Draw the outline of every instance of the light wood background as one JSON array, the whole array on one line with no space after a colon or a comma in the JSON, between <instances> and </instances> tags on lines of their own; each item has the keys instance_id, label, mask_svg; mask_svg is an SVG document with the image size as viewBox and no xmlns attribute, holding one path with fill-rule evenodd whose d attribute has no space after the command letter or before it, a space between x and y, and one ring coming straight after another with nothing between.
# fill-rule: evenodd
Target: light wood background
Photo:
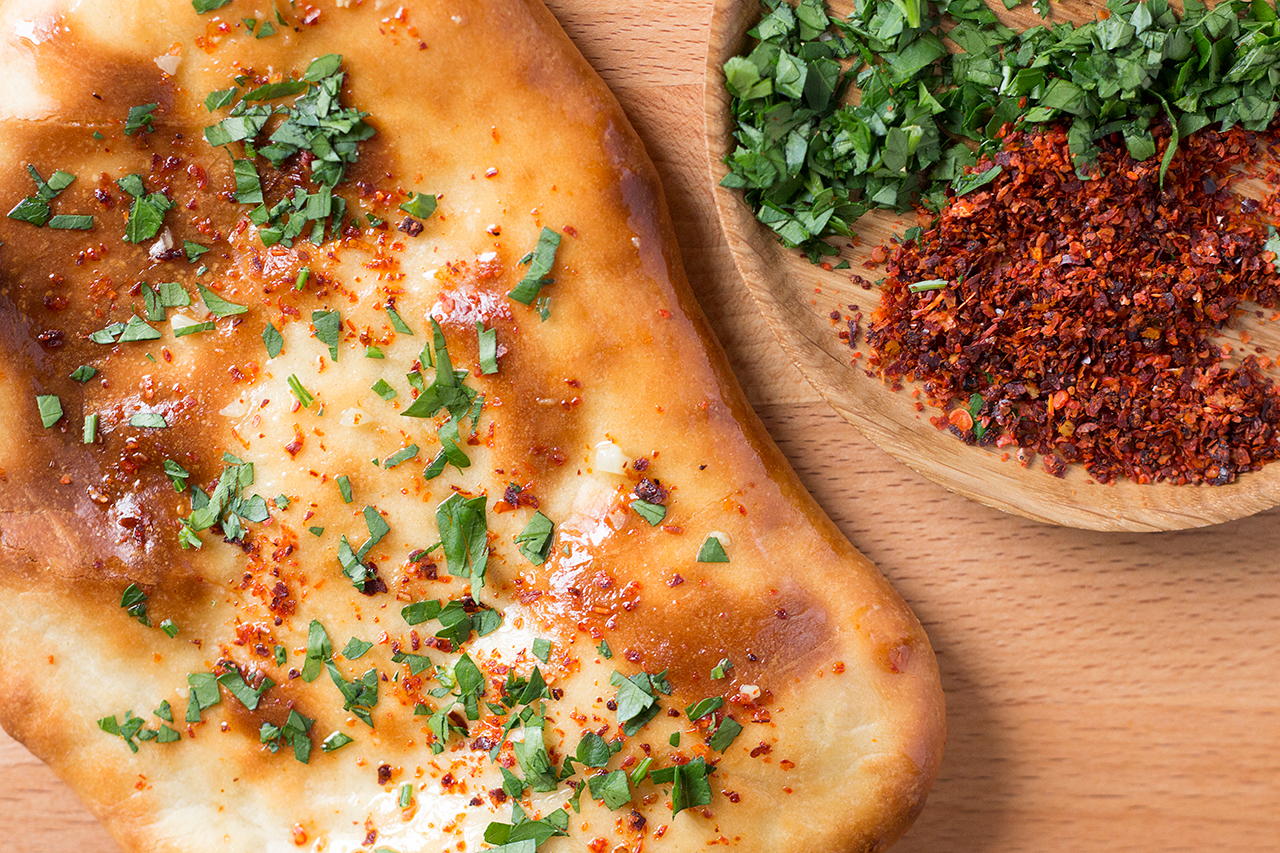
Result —
<instances>
[{"instance_id":1,"label":"light wood background","mask_svg":"<svg viewBox=\"0 0 1280 853\"><path fill-rule=\"evenodd\" d=\"M895 850L899 853L1057 851L1275 851L1280 844L1280 510L1197 531L1163 534L1104 534L1047 526L985 508L931 484L869 443L828 407L787 360L738 278L716 221L703 144L703 57L712 0L633 0L625 5L601 0L554 0L550 4L582 51L616 92L662 173L690 277L748 397L810 490L855 544L875 561L917 611L936 647L948 700L949 740L939 780L921 818ZM0 733L0 851L7 853L118 853L118 849L66 788L21 747Z\"/></svg>"}]
</instances>

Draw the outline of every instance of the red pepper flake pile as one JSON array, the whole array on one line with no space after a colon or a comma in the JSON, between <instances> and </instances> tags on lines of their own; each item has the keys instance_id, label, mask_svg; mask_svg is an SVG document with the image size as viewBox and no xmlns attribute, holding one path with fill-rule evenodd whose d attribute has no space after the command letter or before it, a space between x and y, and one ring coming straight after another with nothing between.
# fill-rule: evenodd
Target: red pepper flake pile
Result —
<instances>
[{"instance_id":1,"label":"red pepper flake pile","mask_svg":"<svg viewBox=\"0 0 1280 853\"><path fill-rule=\"evenodd\" d=\"M1003 170L991 184L951 201L928 231L899 247L888 262L880 303L867 333L876 370L899 387L902 380L922 382L929 402L948 413L932 421L969 443L1011 445L1043 454L1047 471L1060 476L1068 463L1080 463L1101 483L1124 477L1139 482L1226 484L1280 456L1280 393L1252 354L1231 367L1213 336L1234 318L1245 301L1273 308L1280 300L1280 285L1259 204L1229 189L1276 141L1238 129L1223 133L1204 129L1182 142L1160 189L1158 157L1134 162L1116 136L1101 144L1095 179L1080 181L1072 165L1065 130L1052 128L1011 134L993 162ZM1160 151L1169 134L1155 130Z\"/></svg>"}]
</instances>

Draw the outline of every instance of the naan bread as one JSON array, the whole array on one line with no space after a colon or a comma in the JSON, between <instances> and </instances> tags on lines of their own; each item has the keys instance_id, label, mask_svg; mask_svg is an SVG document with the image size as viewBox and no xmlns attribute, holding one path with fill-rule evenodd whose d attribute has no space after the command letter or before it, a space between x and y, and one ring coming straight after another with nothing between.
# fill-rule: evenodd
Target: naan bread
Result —
<instances>
[{"instance_id":1,"label":"naan bread","mask_svg":"<svg viewBox=\"0 0 1280 853\"><path fill-rule=\"evenodd\" d=\"M239 0L200 15L188 0L2 0L0 21L0 203L17 214L0 225L0 720L0 724L56 769L129 851L476 851L506 840L505 850L872 850L896 840L919 811L938 767L945 723L935 660L921 626L879 573L844 539L804 491L747 406L689 291L656 175L619 106L537 2L303 3L280 11ZM244 96L279 110L258 136L230 118ZM267 136L294 119L303 153L272 150ZM327 179L347 203L342 225L319 188ZM297 192L298 210L269 213Z\"/></svg>"}]
</instances>

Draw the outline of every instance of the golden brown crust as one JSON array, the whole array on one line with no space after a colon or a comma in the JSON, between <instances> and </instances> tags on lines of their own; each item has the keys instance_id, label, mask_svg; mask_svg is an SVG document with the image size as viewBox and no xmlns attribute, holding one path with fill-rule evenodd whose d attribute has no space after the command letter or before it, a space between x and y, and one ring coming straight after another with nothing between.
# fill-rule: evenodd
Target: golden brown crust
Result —
<instances>
[{"instance_id":1,"label":"golden brown crust","mask_svg":"<svg viewBox=\"0 0 1280 853\"><path fill-rule=\"evenodd\" d=\"M437 506L453 492L486 496L491 557L481 603L507 611L503 630L463 647L482 665L492 703L507 670L529 674L532 636L551 638L546 739L553 761L572 755L588 728L623 742L608 768L633 770L646 752L657 768L699 758L716 764L711 803L671 816L672 786L640 782L633 818L583 796L568 839L551 839L540 850L577 849L594 837L646 850L694 850L723 837L742 850L881 849L906 831L936 774L945 728L936 665L923 630L899 597L811 501L744 401L686 283L657 176L617 104L540 3L309 5L267 39L246 34L239 2L202 17L184 0L76 4L54 0L0 1L0 66L18 83L0 97L0 205L35 192L25 166L75 173L77 180L51 203L56 213L94 213L87 233L0 219L0 427L13 438L0 456L0 723L67 779L128 850L359 849L372 835L401 852L461 840L477 850L487 822L511 819L485 740L500 734L483 717L434 756L426 717L412 714L443 681L391 659L409 649L451 669L459 651L401 618L404 603L464 596L438 549L426 563L410 556L436 539ZM377 131L339 189L361 218L335 242L266 247L236 200L230 155L203 142L206 95L244 76L296 75L323 53L343 54L343 102L367 111ZM435 422L401 417L413 394L404 381L436 318L455 364L486 399L465 468L425 480L421 469L440 449ZM250 493L287 496L237 544L204 530L199 551L180 547L191 492L176 492L162 465L175 460L208 492L228 465L224 452L256 466ZM345 679L374 667L383 677L369 727L346 710L332 680L299 678L312 619L324 625L338 653L352 636L374 644L370 652L335 664ZM210 247L205 276L181 254L121 240L131 200L115 182L132 172L176 203L163 219L177 248L187 239ZM144 309L143 283L179 282L194 305L166 310L157 341L97 345L87 335ZM615 715L612 673L667 672L672 696L656 696L665 713L625 738ZM275 681L252 712L230 694L185 727L188 674L231 671ZM507 298L543 226L560 232L549 320ZM381 582L357 591L339 569L339 537L368 538L365 505L387 520L391 532L367 554ZM132 710L158 731L160 702L170 702L180 743L142 742L136 755L94 722ZM291 709L315 721L309 765L260 743L260 726L285 724ZM681 709L716 695L744 731L720 751ZM512 543L537 508L557 525L546 562L533 566ZM400 203L415 190L442 194L420 235L397 229ZM118 605L129 583L145 589L150 620L174 619L177 638L144 626ZM340 311L337 361L308 321L315 309ZM497 330L499 372L482 375L475 320ZM301 181L297 162L261 172L272 200ZM246 312L207 319L196 284L207 285ZM129 107L155 102L155 133L124 134ZM699 546L714 532L726 542L730 563L696 562ZM56 393L65 415L46 429L34 401ZM654 527L629 506L638 494L667 507ZM175 316L214 321L214 331L176 338ZM268 359L260 335L269 322L283 333L282 353ZM524 806L550 815L568 792L533 795ZM424 449L392 469L369 464L413 443ZM164 413L166 430L129 426L138 411ZM295 406L287 377L316 394L315 406ZM416 334L396 332L383 306L394 303ZM332 754L318 747L334 731L356 739ZM83 444L80 423L98 413L97 440ZM389 402L368 390L380 378L399 390ZM85 384L67 377L81 363L100 371ZM413 810L395 805L404 783L416 790ZM721 658L734 661L724 680L710 677ZM337 477L350 479L352 502L342 499Z\"/></svg>"}]
</instances>

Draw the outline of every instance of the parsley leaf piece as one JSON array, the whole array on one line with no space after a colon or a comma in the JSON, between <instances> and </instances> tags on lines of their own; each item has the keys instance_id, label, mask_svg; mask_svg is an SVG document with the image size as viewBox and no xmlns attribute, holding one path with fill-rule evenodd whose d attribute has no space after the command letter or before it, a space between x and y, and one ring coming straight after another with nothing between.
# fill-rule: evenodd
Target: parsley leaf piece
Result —
<instances>
[{"instance_id":1,"label":"parsley leaf piece","mask_svg":"<svg viewBox=\"0 0 1280 853\"><path fill-rule=\"evenodd\" d=\"M84 384L97 375L97 368L92 368L86 364L83 364L71 372L70 377L79 383Z\"/></svg>"},{"instance_id":2,"label":"parsley leaf piece","mask_svg":"<svg viewBox=\"0 0 1280 853\"><path fill-rule=\"evenodd\" d=\"M587 730L584 734L576 749L575 756L577 761L587 767L594 768L602 768L606 766L611 758L621 747L621 742L612 745L594 731Z\"/></svg>"},{"instance_id":3,"label":"parsley leaf piece","mask_svg":"<svg viewBox=\"0 0 1280 853\"><path fill-rule=\"evenodd\" d=\"M616 770L608 774L590 777L588 781L591 796L595 799L602 800L606 808L615 810L631 802L631 794L626 771L622 770Z\"/></svg>"},{"instance_id":4,"label":"parsley leaf piece","mask_svg":"<svg viewBox=\"0 0 1280 853\"><path fill-rule=\"evenodd\" d=\"M64 414L60 399L57 395L37 395L36 400L38 409L43 426L47 428L54 426L62 418Z\"/></svg>"},{"instance_id":5,"label":"parsley leaf piece","mask_svg":"<svg viewBox=\"0 0 1280 853\"><path fill-rule=\"evenodd\" d=\"M388 303L385 308L393 328L399 333L411 336L415 335L412 329L406 324L397 310L392 304Z\"/></svg>"},{"instance_id":6,"label":"parsley leaf piece","mask_svg":"<svg viewBox=\"0 0 1280 853\"><path fill-rule=\"evenodd\" d=\"M332 646L329 636L318 620L311 620L309 627L305 661L302 671L302 679L309 683L314 681L320 674L322 664L332 657Z\"/></svg>"},{"instance_id":7,"label":"parsley leaf piece","mask_svg":"<svg viewBox=\"0 0 1280 853\"><path fill-rule=\"evenodd\" d=\"M470 578L473 595L483 586L489 553L487 523L485 515L487 497L483 496L467 499L455 492L438 506L436 515L439 532L449 572L452 576Z\"/></svg>"},{"instance_id":8,"label":"parsley leaf piece","mask_svg":"<svg viewBox=\"0 0 1280 853\"><path fill-rule=\"evenodd\" d=\"M411 444L384 460L380 466L387 470L391 469L415 457L419 452L419 447L415 444Z\"/></svg>"},{"instance_id":9,"label":"parsley leaf piece","mask_svg":"<svg viewBox=\"0 0 1280 853\"><path fill-rule=\"evenodd\" d=\"M711 671L710 677L714 680L725 679L728 670L733 668L733 663L727 658L723 658Z\"/></svg>"},{"instance_id":10,"label":"parsley leaf piece","mask_svg":"<svg viewBox=\"0 0 1280 853\"><path fill-rule=\"evenodd\" d=\"M704 759L700 757L683 765L679 765L650 772L650 777L656 784L673 783L672 802L673 816L686 809L711 804L711 788L706 778L711 770L706 764Z\"/></svg>"},{"instance_id":11,"label":"parsley leaf piece","mask_svg":"<svg viewBox=\"0 0 1280 853\"><path fill-rule=\"evenodd\" d=\"M93 444L96 440L99 414L93 413L86 416L83 426L82 439L82 443L86 445Z\"/></svg>"},{"instance_id":12,"label":"parsley leaf piece","mask_svg":"<svg viewBox=\"0 0 1280 853\"><path fill-rule=\"evenodd\" d=\"M207 309L216 317L223 317L247 313L248 307L229 302L203 285L198 285L199 291Z\"/></svg>"},{"instance_id":13,"label":"parsley leaf piece","mask_svg":"<svg viewBox=\"0 0 1280 853\"><path fill-rule=\"evenodd\" d=\"M343 57L337 54L327 54L312 61L303 75L302 79L308 82L318 82L337 73L341 65Z\"/></svg>"},{"instance_id":14,"label":"parsley leaf piece","mask_svg":"<svg viewBox=\"0 0 1280 853\"><path fill-rule=\"evenodd\" d=\"M133 106L129 110L125 126L125 135L131 136L143 131L155 133L153 114L159 103L152 103L143 105Z\"/></svg>"},{"instance_id":15,"label":"parsley leaf piece","mask_svg":"<svg viewBox=\"0 0 1280 853\"><path fill-rule=\"evenodd\" d=\"M514 541L519 547L520 552L534 565L540 565L545 562L550 552L554 526L552 521L538 510L533 516L520 534L514 536Z\"/></svg>"},{"instance_id":16,"label":"parsley leaf piece","mask_svg":"<svg viewBox=\"0 0 1280 853\"><path fill-rule=\"evenodd\" d=\"M612 659L613 654L607 640L602 640L597 647L597 652L605 659Z\"/></svg>"},{"instance_id":17,"label":"parsley leaf piece","mask_svg":"<svg viewBox=\"0 0 1280 853\"><path fill-rule=\"evenodd\" d=\"M324 752L328 753L333 752L353 742L354 739L342 732L335 731L325 738L321 745Z\"/></svg>"},{"instance_id":18,"label":"parsley leaf piece","mask_svg":"<svg viewBox=\"0 0 1280 853\"><path fill-rule=\"evenodd\" d=\"M172 459L166 459L163 464L163 469L165 474L173 484L176 491L181 492L187 487L187 481L191 474L184 468Z\"/></svg>"},{"instance_id":19,"label":"parsley leaf piece","mask_svg":"<svg viewBox=\"0 0 1280 853\"><path fill-rule=\"evenodd\" d=\"M743 730L743 726L730 717L725 717L708 742L711 749L723 753Z\"/></svg>"},{"instance_id":20,"label":"parsley leaf piece","mask_svg":"<svg viewBox=\"0 0 1280 853\"><path fill-rule=\"evenodd\" d=\"M631 508L640 515L652 526L656 526L663 521L666 516L667 510L665 506L649 502L642 499L637 499L630 504Z\"/></svg>"},{"instance_id":21,"label":"parsley leaf piece","mask_svg":"<svg viewBox=\"0 0 1280 853\"><path fill-rule=\"evenodd\" d=\"M368 652L375 644L352 637L348 642L341 653L348 661L353 661L358 659Z\"/></svg>"},{"instance_id":22,"label":"parsley leaf piece","mask_svg":"<svg viewBox=\"0 0 1280 853\"><path fill-rule=\"evenodd\" d=\"M262 335L262 339L269 358L275 359L282 350L284 341L281 332L272 324L268 324L264 329Z\"/></svg>"},{"instance_id":23,"label":"parsley leaf piece","mask_svg":"<svg viewBox=\"0 0 1280 853\"><path fill-rule=\"evenodd\" d=\"M163 224L164 214L175 205L163 193L157 192L147 193L141 176L133 173L117 181L117 185L125 192L134 198L125 232L125 238L129 243L138 244L156 236Z\"/></svg>"},{"instance_id":24,"label":"parsley leaf piece","mask_svg":"<svg viewBox=\"0 0 1280 853\"><path fill-rule=\"evenodd\" d=\"M349 681L342 676L334 662L330 659L324 662L331 679L344 698L344 710L350 711L370 727L374 727L371 712L378 702L379 675L376 669L370 669L357 679Z\"/></svg>"},{"instance_id":25,"label":"parsley leaf piece","mask_svg":"<svg viewBox=\"0 0 1280 853\"><path fill-rule=\"evenodd\" d=\"M203 711L220 703L221 699L217 681L213 673L197 673L188 675L189 695L189 701L185 721L189 723L196 723L201 721Z\"/></svg>"},{"instance_id":26,"label":"parsley leaf piece","mask_svg":"<svg viewBox=\"0 0 1280 853\"><path fill-rule=\"evenodd\" d=\"M160 627L165 634L171 638L175 638L180 630L178 625L171 619L166 619L161 622Z\"/></svg>"},{"instance_id":27,"label":"parsley leaf piece","mask_svg":"<svg viewBox=\"0 0 1280 853\"><path fill-rule=\"evenodd\" d=\"M427 219L434 213L437 207L437 197L432 194L427 194L416 192L411 195L407 201L399 205L400 210L420 219Z\"/></svg>"},{"instance_id":28,"label":"parsley leaf piece","mask_svg":"<svg viewBox=\"0 0 1280 853\"><path fill-rule=\"evenodd\" d=\"M208 321L204 322L194 322L179 326L176 322L173 325L173 333L175 338L185 337L194 334L212 331L216 328L214 321Z\"/></svg>"},{"instance_id":29,"label":"parsley leaf piece","mask_svg":"<svg viewBox=\"0 0 1280 853\"><path fill-rule=\"evenodd\" d=\"M524 728L524 740L513 744L516 758L530 788L536 792L546 792L553 791L558 787L559 781L555 768L551 761L545 745L543 721L538 720L536 724L527 724Z\"/></svg>"},{"instance_id":30,"label":"parsley leaf piece","mask_svg":"<svg viewBox=\"0 0 1280 853\"><path fill-rule=\"evenodd\" d=\"M140 317L133 314L122 328L118 343L146 341L159 339L163 336L160 331L151 326Z\"/></svg>"},{"instance_id":31,"label":"parsley leaf piece","mask_svg":"<svg viewBox=\"0 0 1280 853\"><path fill-rule=\"evenodd\" d=\"M337 477L336 482L344 503L349 504L353 502L353 492L352 485L348 476L344 474Z\"/></svg>"},{"instance_id":32,"label":"parsley leaf piece","mask_svg":"<svg viewBox=\"0 0 1280 853\"><path fill-rule=\"evenodd\" d=\"M338 348L342 335L342 326L340 312L336 310L312 310L312 320L316 338L328 346L332 360L338 360Z\"/></svg>"},{"instance_id":33,"label":"parsley leaf piece","mask_svg":"<svg viewBox=\"0 0 1280 853\"><path fill-rule=\"evenodd\" d=\"M712 713L724 705L724 699L718 696L706 698L695 703L687 708L686 711L688 718L691 722L696 721Z\"/></svg>"},{"instance_id":34,"label":"parsley leaf piece","mask_svg":"<svg viewBox=\"0 0 1280 853\"><path fill-rule=\"evenodd\" d=\"M356 554L359 559L364 559L368 552L390 533L390 527L375 507L371 506L365 506L362 512L369 533L369 537Z\"/></svg>"},{"instance_id":35,"label":"parsley leaf piece","mask_svg":"<svg viewBox=\"0 0 1280 853\"><path fill-rule=\"evenodd\" d=\"M264 204L264 198L260 178L254 163L250 160L234 159L233 164L233 171L236 187L234 198L241 204Z\"/></svg>"},{"instance_id":36,"label":"parsley leaf piece","mask_svg":"<svg viewBox=\"0 0 1280 853\"><path fill-rule=\"evenodd\" d=\"M197 13L202 15L215 10L219 9L228 4L231 0L192 0L192 5Z\"/></svg>"},{"instance_id":37,"label":"parsley leaf piece","mask_svg":"<svg viewBox=\"0 0 1280 853\"><path fill-rule=\"evenodd\" d=\"M534 656L544 664L548 663L549 658L552 648L552 643L545 638L539 637L534 639L532 646L532 652Z\"/></svg>"},{"instance_id":38,"label":"parsley leaf piece","mask_svg":"<svg viewBox=\"0 0 1280 853\"><path fill-rule=\"evenodd\" d=\"M303 81L286 80L280 82L261 85L244 94L243 101L254 101L273 100L278 98L292 96L301 94L309 89L308 85Z\"/></svg>"},{"instance_id":39,"label":"parsley leaf piece","mask_svg":"<svg viewBox=\"0 0 1280 853\"><path fill-rule=\"evenodd\" d=\"M155 412L139 412L130 416L128 423L131 426L140 428L161 429L167 428L169 425L162 414Z\"/></svg>"},{"instance_id":40,"label":"parsley leaf piece","mask_svg":"<svg viewBox=\"0 0 1280 853\"><path fill-rule=\"evenodd\" d=\"M374 359L385 359L385 355L381 349L374 345L367 345L365 348L365 352L364 357Z\"/></svg>"},{"instance_id":41,"label":"parsley leaf piece","mask_svg":"<svg viewBox=\"0 0 1280 853\"><path fill-rule=\"evenodd\" d=\"M624 725L624 730L630 736L657 714L658 707L649 676L642 672L633 677L629 678L616 671L611 675L610 683L618 688L616 696L618 722Z\"/></svg>"},{"instance_id":42,"label":"parsley leaf piece","mask_svg":"<svg viewBox=\"0 0 1280 853\"><path fill-rule=\"evenodd\" d=\"M296 375L292 374L288 377L287 382L292 392L303 408L309 408L316 398L304 388Z\"/></svg>"},{"instance_id":43,"label":"parsley leaf piece","mask_svg":"<svg viewBox=\"0 0 1280 853\"><path fill-rule=\"evenodd\" d=\"M50 228L66 230L91 230L95 223L93 215L61 215L53 215L47 223Z\"/></svg>"},{"instance_id":44,"label":"parsley leaf piece","mask_svg":"<svg viewBox=\"0 0 1280 853\"><path fill-rule=\"evenodd\" d=\"M398 396L397 390L384 380L380 378L371 388L379 397L385 401L390 401Z\"/></svg>"},{"instance_id":45,"label":"parsley leaf piece","mask_svg":"<svg viewBox=\"0 0 1280 853\"><path fill-rule=\"evenodd\" d=\"M404 619L409 625L414 626L436 618L442 610L442 606L439 600L429 600L410 604L402 608L401 612Z\"/></svg>"},{"instance_id":46,"label":"parsley leaf piece","mask_svg":"<svg viewBox=\"0 0 1280 853\"><path fill-rule=\"evenodd\" d=\"M120 605L130 616L146 627L151 627L151 623L147 613L147 607L148 595L136 584L130 584L123 592Z\"/></svg>"},{"instance_id":47,"label":"parsley leaf piece","mask_svg":"<svg viewBox=\"0 0 1280 853\"><path fill-rule=\"evenodd\" d=\"M225 688L249 710L256 710L262 696L275 683L269 678L264 678L258 688L251 687L238 670L232 669L217 677L217 682Z\"/></svg>"},{"instance_id":48,"label":"parsley leaf piece","mask_svg":"<svg viewBox=\"0 0 1280 853\"><path fill-rule=\"evenodd\" d=\"M525 305L531 305L537 297L542 287L553 282L549 275L555 261L557 250L561 241L560 235L551 229L543 227L536 248L527 257L530 268L524 277L508 295L512 300Z\"/></svg>"},{"instance_id":49,"label":"parsley leaf piece","mask_svg":"<svg viewBox=\"0 0 1280 853\"><path fill-rule=\"evenodd\" d=\"M497 374L499 369L497 361L497 328L485 329L482 321L477 321L476 325L478 336L479 358L482 374L487 375Z\"/></svg>"},{"instance_id":50,"label":"parsley leaf piece","mask_svg":"<svg viewBox=\"0 0 1280 853\"><path fill-rule=\"evenodd\" d=\"M696 561L702 563L729 563L729 558L720 539L714 535L709 535L703 543L698 552Z\"/></svg>"},{"instance_id":51,"label":"parsley leaf piece","mask_svg":"<svg viewBox=\"0 0 1280 853\"><path fill-rule=\"evenodd\" d=\"M8 218L26 222L42 228L50 220L52 213L48 202L36 197L27 197L18 202L16 206L7 213Z\"/></svg>"}]
</instances>

